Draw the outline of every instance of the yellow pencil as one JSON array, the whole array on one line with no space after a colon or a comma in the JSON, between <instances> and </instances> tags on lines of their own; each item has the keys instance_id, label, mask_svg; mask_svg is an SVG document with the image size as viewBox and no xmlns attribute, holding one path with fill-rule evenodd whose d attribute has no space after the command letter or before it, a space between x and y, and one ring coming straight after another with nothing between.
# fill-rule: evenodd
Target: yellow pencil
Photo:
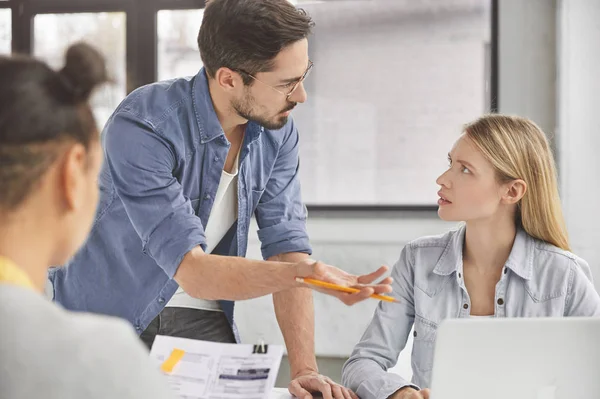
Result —
<instances>
[{"instance_id":1,"label":"yellow pencil","mask_svg":"<svg viewBox=\"0 0 600 399\"><path fill-rule=\"evenodd\" d=\"M350 293L356 293L360 291L359 289L350 287L342 286L336 284L328 283L323 281L307 278L295 277L296 281L298 282L320 287L340 291ZM373 294L370 296L371 298L390 302L398 302L395 298L387 296L377 294Z\"/></svg>"}]
</instances>

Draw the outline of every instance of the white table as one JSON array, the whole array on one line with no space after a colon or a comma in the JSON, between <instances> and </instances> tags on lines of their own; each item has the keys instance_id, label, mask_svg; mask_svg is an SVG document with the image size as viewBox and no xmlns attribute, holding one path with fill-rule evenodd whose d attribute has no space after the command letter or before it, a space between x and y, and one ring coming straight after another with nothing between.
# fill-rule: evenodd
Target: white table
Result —
<instances>
[{"instance_id":1,"label":"white table","mask_svg":"<svg viewBox=\"0 0 600 399\"><path fill-rule=\"evenodd\" d=\"M296 398L291 395L290 396L289 392L287 388L274 388L271 394L270 399L291 399Z\"/></svg>"},{"instance_id":2,"label":"white table","mask_svg":"<svg viewBox=\"0 0 600 399\"><path fill-rule=\"evenodd\" d=\"M271 393L270 399L296 399L296 397L289 394L289 392L287 388L274 388L272 392ZM317 396L317 398L322 398L322 396Z\"/></svg>"}]
</instances>

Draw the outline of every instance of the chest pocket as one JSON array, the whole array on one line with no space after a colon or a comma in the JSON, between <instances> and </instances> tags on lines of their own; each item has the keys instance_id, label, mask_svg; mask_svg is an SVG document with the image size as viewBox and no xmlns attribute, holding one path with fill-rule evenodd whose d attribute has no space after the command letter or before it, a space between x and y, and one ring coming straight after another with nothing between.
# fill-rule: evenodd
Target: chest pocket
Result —
<instances>
[{"instance_id":1,"label":"chest pocket","mask_svg":"<svg viewBox=\"0 0 600 399\"><path fill-rule=\"evenodd\" d=\"M550 271L548 278L542 278L526 280L511 278L508 293L507 291L506 297L515 303L522 303L518 308L507 308L507 316L534 317L561 317L564 315L565 303L569 279L569 275L560 270Z\"/></svg>"}]
</instances>

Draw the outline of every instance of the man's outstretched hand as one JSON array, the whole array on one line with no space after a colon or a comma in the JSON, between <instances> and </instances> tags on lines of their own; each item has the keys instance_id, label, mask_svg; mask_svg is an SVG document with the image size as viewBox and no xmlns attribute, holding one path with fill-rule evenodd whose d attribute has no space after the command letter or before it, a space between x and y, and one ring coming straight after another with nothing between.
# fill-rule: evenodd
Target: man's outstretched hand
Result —
<instances>
[{"instance_id":1,"label":"man's outstretched hand","mask_svg":"<svg viewBox=\"0 0 600 399\"><path fill-rule=\"evenodd\" d=\"M369 298L373 294L381 294L390 293L392 290L391 284L393 280L389 277L385 278L377 283L373 282L380 278L388 271L388 266L382 266L375 271L369 274L359 276L350 274L333 266L313 260L308 259L296 264L297 277L309 278L343 286L361 289L356 293L347 293L319 287L309 286L322 293L336 297L345 304L350 306Z\"/></svg>"}]
</instances>

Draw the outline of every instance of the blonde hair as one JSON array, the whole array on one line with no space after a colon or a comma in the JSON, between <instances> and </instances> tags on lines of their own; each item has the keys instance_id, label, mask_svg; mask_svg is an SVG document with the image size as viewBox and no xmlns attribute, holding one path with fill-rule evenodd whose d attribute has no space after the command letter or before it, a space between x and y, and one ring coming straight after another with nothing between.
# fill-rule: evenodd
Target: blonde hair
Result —
<instances>
[{"instance_id":1,"label":"blonde hair","mask_svg":"<svg viewBox=\"0 0 600 399\"><path fill-rule=\"evenodd\" d=\"M499 180L503 182L519 179L523 180L527 185L526 193L518 204L516 222L531 236L551 244L564 250L570 250L569 242L558 190L557 173L553 155L545 134L535 123L525 118L490 113L466 125L465 130L467 136L491 163L496 170Z\"/></svg>"}]
</instances>

